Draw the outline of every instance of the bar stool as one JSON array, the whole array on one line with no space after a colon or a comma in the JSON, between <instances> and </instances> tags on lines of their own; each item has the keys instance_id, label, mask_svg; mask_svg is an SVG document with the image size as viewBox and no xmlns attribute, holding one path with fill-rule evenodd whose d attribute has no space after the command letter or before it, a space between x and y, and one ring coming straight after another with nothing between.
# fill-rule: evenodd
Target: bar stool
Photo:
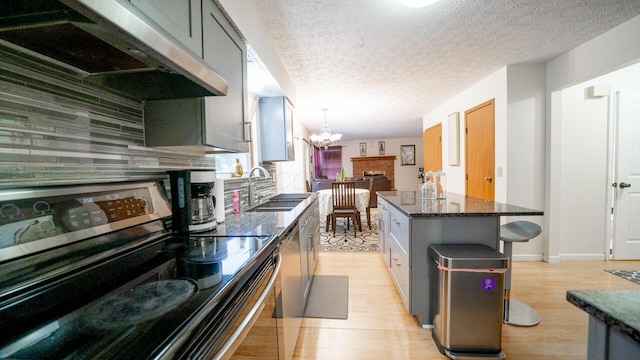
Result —
<instances>
[{"instance_id":1,"label":"bar stool","mask_svg":"<svg viewBox=\"0 0 640 360\"><path fill-rule=\"evenodd\" d=\"M512 262L512 246L513 242L526 242L542 233L542 226L528 221L514 221L500 226L500 238L503 242L503 252L509 259L509 265L505 277L505 285L504 304L503 323L518 326L532 326L537 325L540 321L540 317L537 312L527 305L519 301L510 298Z\"/></svg>"}]
</instances>

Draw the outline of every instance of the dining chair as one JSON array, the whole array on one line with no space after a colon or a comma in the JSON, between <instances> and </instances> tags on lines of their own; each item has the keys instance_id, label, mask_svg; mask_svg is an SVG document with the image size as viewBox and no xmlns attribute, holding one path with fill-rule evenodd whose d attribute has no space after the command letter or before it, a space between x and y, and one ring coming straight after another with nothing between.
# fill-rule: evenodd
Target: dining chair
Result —
<instances>
[{"instance_id":1,"label":"dining chair","mask_svg":"<svg viewBox=\"0 0 640 360\"><path fill-rule=\"evenodd\" d=\"M352 181L348 182L332 182L332 200L333 204L332 217L332 223L333 235L335 238L336 228L336 221L338 217L342 217L346 218L347 226L347 230L349 230L349 220L352 219L354 224L354 236L357 236L357 231L356 227L358 226L360 231L362 231L360 216L356 206L355 182Z\"/></svg>"},{"instance_id":2,"label":"dining chair","mask_svg":"<svg viewBox=\"0 0 640 360\"><path fill-rule=\"evenodd\" d=\"M367 178L365 179L356 181L356 188L368 189L369 193L369 197L373 196L372 192L373 188L373 182L374 182L372 178ZM370 200L366 208L366 214L367 220L369 227L370 231L372 229L371 222L371 202Z\"/></svg>"}]
</instances>

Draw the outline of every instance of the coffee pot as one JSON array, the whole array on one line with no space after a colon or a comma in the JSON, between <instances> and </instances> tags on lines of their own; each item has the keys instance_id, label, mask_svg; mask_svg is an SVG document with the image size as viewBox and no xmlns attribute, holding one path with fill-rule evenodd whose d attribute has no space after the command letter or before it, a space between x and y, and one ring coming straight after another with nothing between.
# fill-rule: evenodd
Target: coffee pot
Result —
<instances>
[{"instance_id":1,"label":"coffee pot","mask_svg":"<svg viewBox=\"0 0 640 360\"><path fill-rule=\"evenodd\" d=\"M216 200L213 191L215 184L215 171L205 170L180 170L178 171L169 171L170 178L172 207L172 229L174 234L182 234L214 230L217 226L215 211Z\"/></svg>"}]
</instances>

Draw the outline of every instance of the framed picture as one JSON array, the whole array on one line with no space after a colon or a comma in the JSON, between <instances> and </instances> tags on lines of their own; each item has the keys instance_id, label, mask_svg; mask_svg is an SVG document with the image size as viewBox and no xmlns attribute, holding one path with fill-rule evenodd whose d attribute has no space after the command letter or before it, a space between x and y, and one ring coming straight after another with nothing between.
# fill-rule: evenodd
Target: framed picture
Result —
<instances>
[{"instance_id":1,"label":"framed picture","mask_svg":"<svg viewBox=\"0 0 640 360\"><path fill-rule=\"evenodd\" d=\"M359 143L360 149L360 156L366 156L366 143Z\"/></svg>"},{"instance_id":2,"label":"framed picture","mask_svg":"<svg viewBox=\"0 0 640 360\"><path fill-rule=\"evenodd\" d=\"M415 145L401 145L401 165L415 165Z\"/></svg>"},{"instance_id":3,"label":"framed picture","mask_svg":"<svg viewBox=\"0 0 640 360\"><path fill-rule=\"evenodd\" d=\"M459 112L456 112L449 115L447 124L448 128L448 145L449 165L454 166L459 166Z\"/></svg>"},{"instance_id":4,"label":"framed picture","mask_svg":"<svg viewBox=\"0 0 640 360\"><path fill-rule=\"evenodd\" d=\"M385 142L383 141L379 141L378 144L379 155L384 155L385 153Z\"/></svg>"}]
</instances>

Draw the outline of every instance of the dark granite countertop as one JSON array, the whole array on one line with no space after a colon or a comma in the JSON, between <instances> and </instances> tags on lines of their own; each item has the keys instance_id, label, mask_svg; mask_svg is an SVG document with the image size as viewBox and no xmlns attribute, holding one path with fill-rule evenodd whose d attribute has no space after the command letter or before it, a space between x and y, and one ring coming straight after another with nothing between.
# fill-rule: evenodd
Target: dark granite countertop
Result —
<instances>
[{"instance_id":1,"label":"dark granite countertop","mask_svg":"<svg viewBox=\"0 0 640 360\"><path fill-rule=\"evenodd\" d=\"M225 221L217 225L216 235L229 236L272 235L279 236L292 226L305 210L317 197L316 193L312 193L307 199L301 201L293 210L286 211L253 212L242 209L240 213L234 214L225 214Z\"/></svg>"},{"instance_id":2,"label":"dark granite countertop","mask_svg":"<svg viewBox=\"0 0 640 360\"><path fill-rule=\"evenodd\" d=\"M628 337L635 342L640 343L640 291L620 290L569 290L566 297L569 302L605 323Z\"/></svg>"},{"instance_id":3,"label":"dark granite countertop","mask_svg":"<svg viewBox=\"0 0 640 360\"><path fill-rule=\"evenodd\" d=\"M446 199L428 200L423 200L419 191L381 191L376 193L399 210L412 217L450 217L473 216L505 216L544 215L543 211L531 209L513 205L471 197L455 193L448 192Z\"/></svg>"}]
</instances>

